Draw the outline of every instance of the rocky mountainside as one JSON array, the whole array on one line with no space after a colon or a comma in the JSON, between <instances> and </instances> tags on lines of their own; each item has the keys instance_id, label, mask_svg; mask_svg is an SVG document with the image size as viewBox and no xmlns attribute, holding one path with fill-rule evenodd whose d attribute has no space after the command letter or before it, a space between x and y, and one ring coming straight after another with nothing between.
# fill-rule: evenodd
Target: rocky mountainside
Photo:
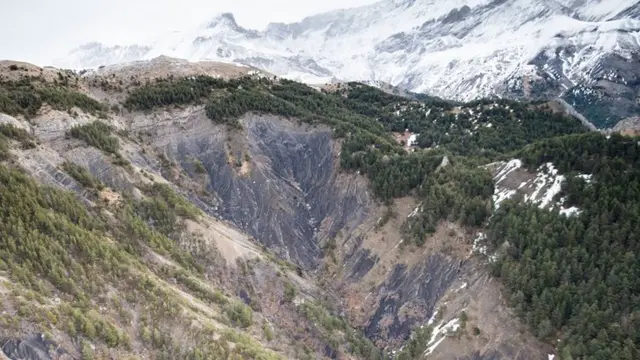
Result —
<instances>
[{"instance_id":1,"label":"rocky mountainside","mask_svg":"<svg viewBox=\"0 0 640 360\"><path fill-rule=\"evenodd\" d=\"M551 354L565 359L595 354L618 359L636 350L635 277L619 264L634 264L633 205L637 198L634 161L639 155L637 141L590 131L558 102L493 100L453 103L425 96L398 96L358 83L334 84L319 90L248 67L208 62L195 63L163 57L147 62L109 66L82 74L16 62L0 62L0 280L2 353L11 359L119 358L194 359L212 358L301 359L548 359ZM585 249L540 249L534 246L556 246L591 222L599 224L596 239L608 239L589 250L603 270L588 261L590 282L580 281ZM512 220L519 207L540 213ZM617 291L606 294L613 302L593 297L609 286ZM598 205L593 196L605 190L611 199ZM526 230L547 235L522 239L517 234ZM592 331L583 321L595 322L608 332ZM630 186L599 186L622 178ZM526 258L526 272L517 270L517 257ZM607 149L603 162L597 149Z\"/></svg>"},{"instance_id":2,"label":"rocky mountainside","mask_svg":"<svg viewBox=\"0 0 640 360\"><path fill-rule=\"evenodd\" d=\"M94 43L84 45L72 51L69 56L56 62L59 66L75 68L94 67L167 55L191 60L212 59L247 64L281 76L311 83L322 83L332 80L381 81L413 91L464 101L491 96L519 98L563 98L598 127L609 128L621 119L638 113L640 97L640 21L638 17L639 3L635 0L535 0L467 0L445 1L384 0L372 5L311 16L297 23L271 24L263 31L245 29L237 24L232 14L223 14L192 29L158 36L156 40L143 44L110 45Z\"/></svg>"}]
</instances>

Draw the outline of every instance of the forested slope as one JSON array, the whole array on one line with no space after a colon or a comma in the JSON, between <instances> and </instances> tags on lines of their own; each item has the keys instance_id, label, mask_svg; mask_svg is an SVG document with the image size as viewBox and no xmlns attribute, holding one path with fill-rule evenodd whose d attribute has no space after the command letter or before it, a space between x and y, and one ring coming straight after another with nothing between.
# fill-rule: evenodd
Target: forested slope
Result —
<instances>
[{"instance_id":1,"label":"forested slope","mask_svg":"<svg viewBox=\"0 0 640 360\"><path fill-rule=\"evenodd\" d=\"M639 264L640 244L638 237L640 233L640 152L638 140L614 134L609 138L596 133L555 138L535 143L521 150L519 155L532 169L545 162L551 162L568 177L559 196L566 197L566 205L578 207L579 216L567 216L519 203L512 203L500 208L490 223L489 241L504 254L493 265L495 274L505 282L516 310L525 318L537 335L550 341L558 338L562 358L607 359L637 359L640 340L640 270ZM592 174L587 180L578 174Z\"/></svg>"}]
</instances>

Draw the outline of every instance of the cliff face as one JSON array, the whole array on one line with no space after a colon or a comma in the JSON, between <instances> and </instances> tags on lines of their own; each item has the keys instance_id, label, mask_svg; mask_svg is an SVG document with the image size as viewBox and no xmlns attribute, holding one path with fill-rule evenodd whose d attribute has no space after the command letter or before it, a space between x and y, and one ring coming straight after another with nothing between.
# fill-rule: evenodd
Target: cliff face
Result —
<instances>
[{"instance_id":1,"label":"cliff face","mask_svg":"<svg viewBox=\"0 0 640 360\"><path fill-rule=\"evenodd\" d=\"M179 124L167 123L165 128L156 123L149 130L153 135L152 145L165 151L169 159L173 160L193 179L204 178L206 190L216 194L217 206L211 209L212 213L232 222L284 258L292 261L308 270L316 268L322 255L320 245L325 239L333 237L342 229L347 231L363 221L373 203L364 181L359 176L340 174L335 152L337 147L329 129L303 127L273 116L247 115L240 119L245 131L237 133L230 133L219 127L214 126L201 110L196 109L184 118L184 122ZM193 165L196 161L201 163L206 171L198 173Z\"/></svg>"}]
</instances>

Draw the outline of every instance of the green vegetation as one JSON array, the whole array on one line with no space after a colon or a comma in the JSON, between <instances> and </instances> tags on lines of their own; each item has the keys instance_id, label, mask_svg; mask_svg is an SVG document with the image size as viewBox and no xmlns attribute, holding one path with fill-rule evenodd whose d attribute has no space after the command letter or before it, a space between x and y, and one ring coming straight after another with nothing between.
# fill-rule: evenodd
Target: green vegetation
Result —
<instances>
[{"instance_id":1,"label":"green vegetation","mask_svg":"<svg viewBox=\"0 0 640 360\"><path fill-rule=\"evenodd\" d=\"M263 332L264 336L267 341L272 341L274 338L274 334L272 329L270 325L266 323L264 324L263 325Z\"/></svg>"},{"instance_id":2,"label":"green vegetation","mask_svg":"<svg viewBox=\"0 0 640 360\"><path fill-rule=\"evenodd\" d=\"M124 236L131 234L161 255L169 255L178 263L186 269L201 273L203 268L198 265L193 257L175 244L185 226L182 219L196 219L200 213L198 209L174 192L168 185L155 183L146 190L148 197L141 201L135 203L128 201L118 214L123 226L117 230ZM141 255L143 251L139 241L128 242L127 250L135 254Z\"/></svg>"},{"instance_id":3,"label":"green vegetation","mask_svg":"<svg viewBox=\"0 0 640 360\"><path fill-rule=\"evenodd\" d=\"M132 90L123 104L129 110L149 111L159 106L204 105L207 116L214 122L240 128L239 117L248 112L273 114L330 127L336 137L342 137L340 163L345 170L365 174L379 199L391 205L392 199L412 194L420 203L418 211L404 224L404 230L419 246L446 219L472 228L486 225L492 212L493 181L483 164L516 155L533 169L549 160L568 177L560 197L581 210L580 216L568 217L522 204L506 202L489 221L489 239L501 255L491 269L505 283L515 309L541 339L560 339L561 358L602 359L637 359L640 340L640 284L638 228L635 219L640 218L640 153L636 139L587 133L579 121L553 112L543 104L522 104L509 101L482 101L460 105L428 97L418 101L393 95L354 82L335 92L320 92L297 82L246 77L229 81L202 76L183 79L162 79ZM53 292L64 294L68 307L56 307L41 317L63 325L82 340L100 341L108 347L127 349L132 341L116 329L126 323L126 310L121 319L98 312L99 307L90 301L110 283L132 292L129 307L144 302L150 309L142 311L138 336L149 348L160 349L157 358L228 358L231 354L270 358L242 335L228 331L223 338L243 343L231 350L225 342L201 343L187 349L174 340L160 320L176 318L182 301L171 296L155 277L168 278L204 302L221 306L224 321L240 328L252 327L255 317L250 307L206 285L202 263L178 245L185 219L197 220L200 211L168 186L156 184L144 189L145 199L136 202L126 197L115 211L115 220L88 211L71 195L35 184L17 170L1 167L0 172L0 200L0 257L11 278L45 299ZM32 117L45 101L66 110L76 105L91 113L103 110L66 86L49 87L24 83L2 83L0 90L0 111ZM333 348L343 347L352 354L367 359L382 358L380 351L339 317L333 316L318 303L305 302L297 307L299 314L317 325L313 331ZM120 144L107 124L96 122L70 129L70 135L116 157L117 162L127 163L119 154ZM35 146L28 132L0 126L0 155L6 160L11 139L26 147ZM429 328L417 330L397 358L410 359L423 353L430 336ZM66 162L62 168L86 188L99 188L101 184L80 167ZM178 265L146 269L138 259L150 249ZM402 132L406 129L420 134L415 151L407 152L388 132ZM284 301L291 304L296 296L295 286L284 282ZM207 173L200 160L193 163L196 173ZM197 334L213 338L212 330L204 328ZM324 249L332 256L335 238ZM393 216L390 206L380 225ZM594 174L590 183L577 174ZM480 329L474 326L473 335L480 335ZM23 316L31 316L22 305ZM280 263L286 269L296 267Z\"/></svg>"},{"instance_id":4,"label":"green vegetation","mask_svg":"<svg viewBox=\"0 0 640 360\"><path fill-rule=\"evenodd\" d=\"M513 305L540 338L552 340L561 339L559 345L563 358L599 359L635 359L640 353L640 269L638 256L640 249L638 217L640 213L640 148L637 140L613 134L609 140L596 132L546 140L526 147L519 155L531 169L549 160L568 177L560 197L567 197L566 206L577 206L581 212L578 216L567 217L531 206L508 202L496 212L490 226L489 239L504 254L493 266L495 274L503 279L511 296ZM593 174L591 181L587 182L578 174Z\"/></svg>"},{"instance_id":5,"label":"green vegetation","mask_svg":"<svg viewBox=\"0 0 640 360\"><path fill-rule=\"evenodd\" d=\"M379 136L387 137L381 125L375 120L349 110L344 104L346 100L340 96L330 96L317 91L305 85L284 79L277 82L262 78L243 77L226 81L204 76L200 77L176 80L166 79L134 89L123 103L128 109L149 110L159 106L182 105L201 102L206 103L206 115L216 122L238 126L237 117L248 112L271 113L288 117L295 117L310 123L322 123L337 126L336 132L340 134L358 130L374 133Z\"/></svg>"},{"instance_id":6,"label":"green vegetation","mask_svg":"<svg viewBox=\"0 0 640 360\"><path fill-rule=\"evenodd\" d=\"M69 132L70 135L84 141L89 145L97 148L109 154L117 154L119 149L119 143L117 138L111 136L111 127L104 123L99 121L95 121L85 125L74 126Z\"/></svg>"},{"instance_id":7,"label":"green vegetation","mask_svg":"<svg viewBox=\"0 0 640 360\"><path fill-rule=\"evenodd\" d=\"M450 165L433 172L431 176L426 177L419 191L421 201L420 210L405 223L405 230L413 236L418 245L422 244L427 236L436 231L438 223L442 220L458 221L467 226L476 227L481 226L487 219L491 213L493 189L492 175L485 169L471 163L464 163L463 159L453 159Z\"/></svg>"},{"instance_id":8,"label":"green vegetation","mask_svg":"<svg viewBox=\"0 0 640 360\"><path fill-rule=\"evenodd\" d=\"M71 162L65 161L62 165L63 170L66 172L77 181L86 188L102 190L104 187L104 185L92 175L83 167Z\"/></svg>"},{"instance_id":9,"label":"green vegetation","mask_svg":"<svg viewBox=\"0 0 640 360\"><path fill-rule=\"evenodd\" d=\"M331 315L319 302L314 303L307 301L298 306L298 312L307 319L316 325L322 339L334 349L337 349L343 342L348 345L346 350L359 358L372 360L383 359L381 351L368 339L361 333L349 328L345 320L339 317Z\"/></svg>"},{"instance_id":10,"label":"green vegetation","mask_svg":"<svg viewBox=\"0 0 640 360\"><path fill-rule=\"evenodd\" d=\"M100 116L104 116L107 110L106 106L68 86L63 83L57 84L47 83L39 79L24 78L19 81L0 81L0 112L15 116L22 115L28 118L35 116L40 108L45 103L57 110L68 111L75 107L79 108L88 113Z\"/></svg>"},{"instance_id":11,"label":"green vegetation","mask_svg":"<svg viewBox=\"0 0 640 360\"><path fill-rule=\"evenodd\" d=\"M0 161L7 160L10 156L10 140L18 141L23 149L30 149L36 147L35 139L25 130L6 124L0 124Z\"/></svg>"},{"instance_id":12,"label":"green vegetation","mask_svg":"<svg viewBox=\"0 0 640 360\"><path fill-rule=\"evenodd\" d=\"M0 215L1 258L12 279L28 289L49 297L54 286L58 291L77 299L71 308L52 308L52 317L71 316L74 329L88 337L102 339L111 347L126 346L128 342L123 335L117 333L112 325L91 311L89 294L94 294L105 284L106 278L121 277L123 268L131 264L130 259L102 239L100 233L104 227L100 220L88 214L73 195L49 188L38 186L24 174L0 165L0 180L3 185L0 189L0 200L2 204ZM92 262L81 261L87 258L93 258Z\"/></svg>"},{"instance_id":13,"label":"green vegetation","mask_svg":"<svg viewBox=\"0 0 640 360\"><path fill-rule=\"evenodd\" d=\"M206 285L200 280L192 275L190 272L182 269L170 268L163 268L167 275L173 277L181 284L188 288L192 293L197 294L199 298L209 301L209 302L221 305L226 305L229 303L229 299L221 292Z\"/></svg>"},{"instance_id":14,"label":"green vegetation","mask_svg":"<svg viewBox=\"0 0 640 360\"><path fill-rule=\"evenodd\" d=\"M89 145L101 150L105 153L114 156L115 158L113 163L118 166L129 167L131 163L119 153L120 144L117 138L111 135L112 131L111 126L99 121L95 121L87 124L75 126L69 130L69 135L84 141Z\"/></svg>"},{"instance_id":15,"label":"green vegetation","mask_svg":"<svg viewBox=\"0 0 640 360\"><path fill-rule=\"evenodd\" d=\"M196 158L193 162L194 168L196 173L200 174L204 174L207 172L206 169L201 161L197 159Z\"/></svg>"},{"instance_id":16,"label":"green vegetation","mask_svg":"<svg viewBox=\"0 0 640 360\"><path fill-rule=\"evenodd\" d=\"M296 289L292 284L288 282L284 282L284 295L285 301L289 302L293 301L296 295Z\"/></svg>"},{"instance_id":17,"label":"green vegetation","mask_svg":"<svg viewBox=\"0 0 640 360\"><path fill-rule=\"evenodd\" d=\"M488 172L478 169L478 165L501 156L535 140L554 136L586 131L578 120L555 113L539 104L521 104L509 101L482 101L460 105L464 111L453 112L455 104L433 98L425 98L422 102L385 93L375 88L355 83L349 83L337 92L321 92L299 83L287 80L273 81L248 77L227 81L202 77L178 80L167 79L135 89L124 102L129 109L151 109L156 106L179 105L198 102L205 103L207 116L216 122L239 128L238 117L248 112L269 113L298 119L305 122L326 124L332 127L335 135L344 138L340 159L341 166L345 169L362 173L370 179L375 194L384 201L414 193L426 204L419 215L406 226L417 243L422 243L427 235L435 231L439 221L448 219L473 226L480 226L490 215L493 190ZM390 136L389 131L403 131L407 128L424 134L418 140L420 146L427 147L439 146L440 149L407 153ZM447 154L453 165L440 171L436 170Z\"/></svg>"},{"instance_id":18,"label":"green vegetation","mask_svg":"<svg viewBox=\"0 0 640 360\"><path fill-rule=\"evenodd\" d=\"M190 358L190 359L247 357L259 359L277 359L275 354L262 348L250 338L227 331L220 340L212 341L217 330L191 326L194 319L182 310L190 308L190 304L178 296L160 281L170 273L141 263L145 246L160 250L165 249L178 264L187 264L170 272L173 277L196 297L222 305L229 320L241 327L251 326L252 311L242 304L228 301L225 296L206 286L192 257L163 235L149 227L131 209L136 206L128 200L116 210L117 223L112 216L103 217L101 212L91 213L73 194L36 184L21 171L0 165L0 233L0 271L17 284L15 300L18 313L12 316L11 327L17 327L24 320L37 324L42 331L62 330L80 343L82 352L87 356L104 357L104 348L115 348L129 352L133 340L140 341L160 359ZM194 210L185 205L186 201L159 185L151 191L181 216L192 217L197 214ZM172 336L172 331L182 327L190 332L190 345L186 346ZM137 312L138 324L132 323L128 308ZM237 341L233 349L226 341ZM119 298L110 298L113 292L120 294ZM100 345L94 352L90 344ZM60 298L58 303L51 302L52 298Z\"/></svg>"},{"instance_id":19,"label":"green vegetation","mask_svg":"<svg viewBox=\"0 0 640 360\"><path fill-rule=\"evenodd\" d=\"M153 199L149 200L157 204L158 207L167 208L177 216L192 220L196 220L201 215L201 211L183 197L174 192L168 184L155 183L145 189L146 193ZM149 208L150 215L142 217L151 218L156 222L163 223L162 219L166 217L161 215L156 217L153 216L154 210ZM141 212L146 213L146 210Z\"/></svg>"},{"instance_id":20,"label":"green vegetation","mask_svg":"<svg viewBox=\"0 0 640 360\"><path fill-rule=\"evenodd\" d=\"M536 140L574 133L588 131L578 120L553 112L544 105L534 105L503 100L495 103L484 101L466 104L459 113L445 113L441 115L434 111L427 116L415 109L405 112L405 118L417 118L420 134L418 141L419 147L431 147L438 146L446 148L455 154L468 156L492 158L517 149Z\"/></svg>"},{"instance_id":21,"label":"green vegetation","mask_svg":"<svg viewBox=\"0 0 640 360\"><path fill-rule=\"evenodd\" d=\"M27 149L29 148L33 148L36 146L34 137L25 130L8 124L0 124L0 134L10 139L16 140L16 141L20 142L23 147Z\"/></svg>"},{"instance_id":22,"label":"green vegetation","mask_svg":"<svg viewBox=\"0 0 640 360\"><path fill-rule=\"evenodd\" d=\"M253 313L251 308L247 306L240 302L234 302L229 304L225 307L225 311L232 322L241 327L244 328L251 326L253 323Z\"/></svg>"},{"instance_id":23,"label":"green vegetation","mask_svg":"<svg viewBox=\"0 0 640 360\"><path fill-rule=\"evenodd\" d=\"M423 355L426 350L428 345L431 338L432 330L430 326L427 326L414 330L410 337L404 345L402 349L396 356L396 360L407 360L420 359Z\"/></svg>"},{"instance_id":24,"label":"green vegetation","mask_svg":"<svg viewBox=\"0 0 640 360\"><path fill-rule=\"evenodd\" d=\"M197 76L175 80L171 78L163 80L159 78L154 84L147 84L140 88L133 90L129 95L124 104L125 108L132 110L150 110L157 106L184 105L200 101L209 96L214 89L221 89L225 88L226 83L223 79L218 79L206 76Z\"/></svg>"}]
</instances>

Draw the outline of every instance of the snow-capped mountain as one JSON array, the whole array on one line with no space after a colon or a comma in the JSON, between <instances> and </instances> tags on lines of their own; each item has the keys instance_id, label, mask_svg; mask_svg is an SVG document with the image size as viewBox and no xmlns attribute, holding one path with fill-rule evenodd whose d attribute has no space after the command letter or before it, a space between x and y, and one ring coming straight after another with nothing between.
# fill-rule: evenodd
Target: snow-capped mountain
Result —
<instances>
[{"instance_id":1,"label":"snow-capped mountain","mask_svg":"<svg viewBox=\"0 0 640 360\"><path fill-rule=\"evenodd\" d=\"M316 15L291 24L272 23L262 32L238 26L232 14L223 14L188 31L165 34L146 44L108 46L96 43L81 46L55 65L76 68L93 67L165 55L193 60L209 59L238 62L264 69L274 74L313 83L335 80L363 80L382 81L416 92L423 92L450 99L467 100L489 96L532 97L562 97L599 126L609 127L622 118L638 112L640 83L640 1L634 0L383 0L372 5ZM598 109L613 107L615 111L604 113Z\"/></svg>"}]
</instances>

